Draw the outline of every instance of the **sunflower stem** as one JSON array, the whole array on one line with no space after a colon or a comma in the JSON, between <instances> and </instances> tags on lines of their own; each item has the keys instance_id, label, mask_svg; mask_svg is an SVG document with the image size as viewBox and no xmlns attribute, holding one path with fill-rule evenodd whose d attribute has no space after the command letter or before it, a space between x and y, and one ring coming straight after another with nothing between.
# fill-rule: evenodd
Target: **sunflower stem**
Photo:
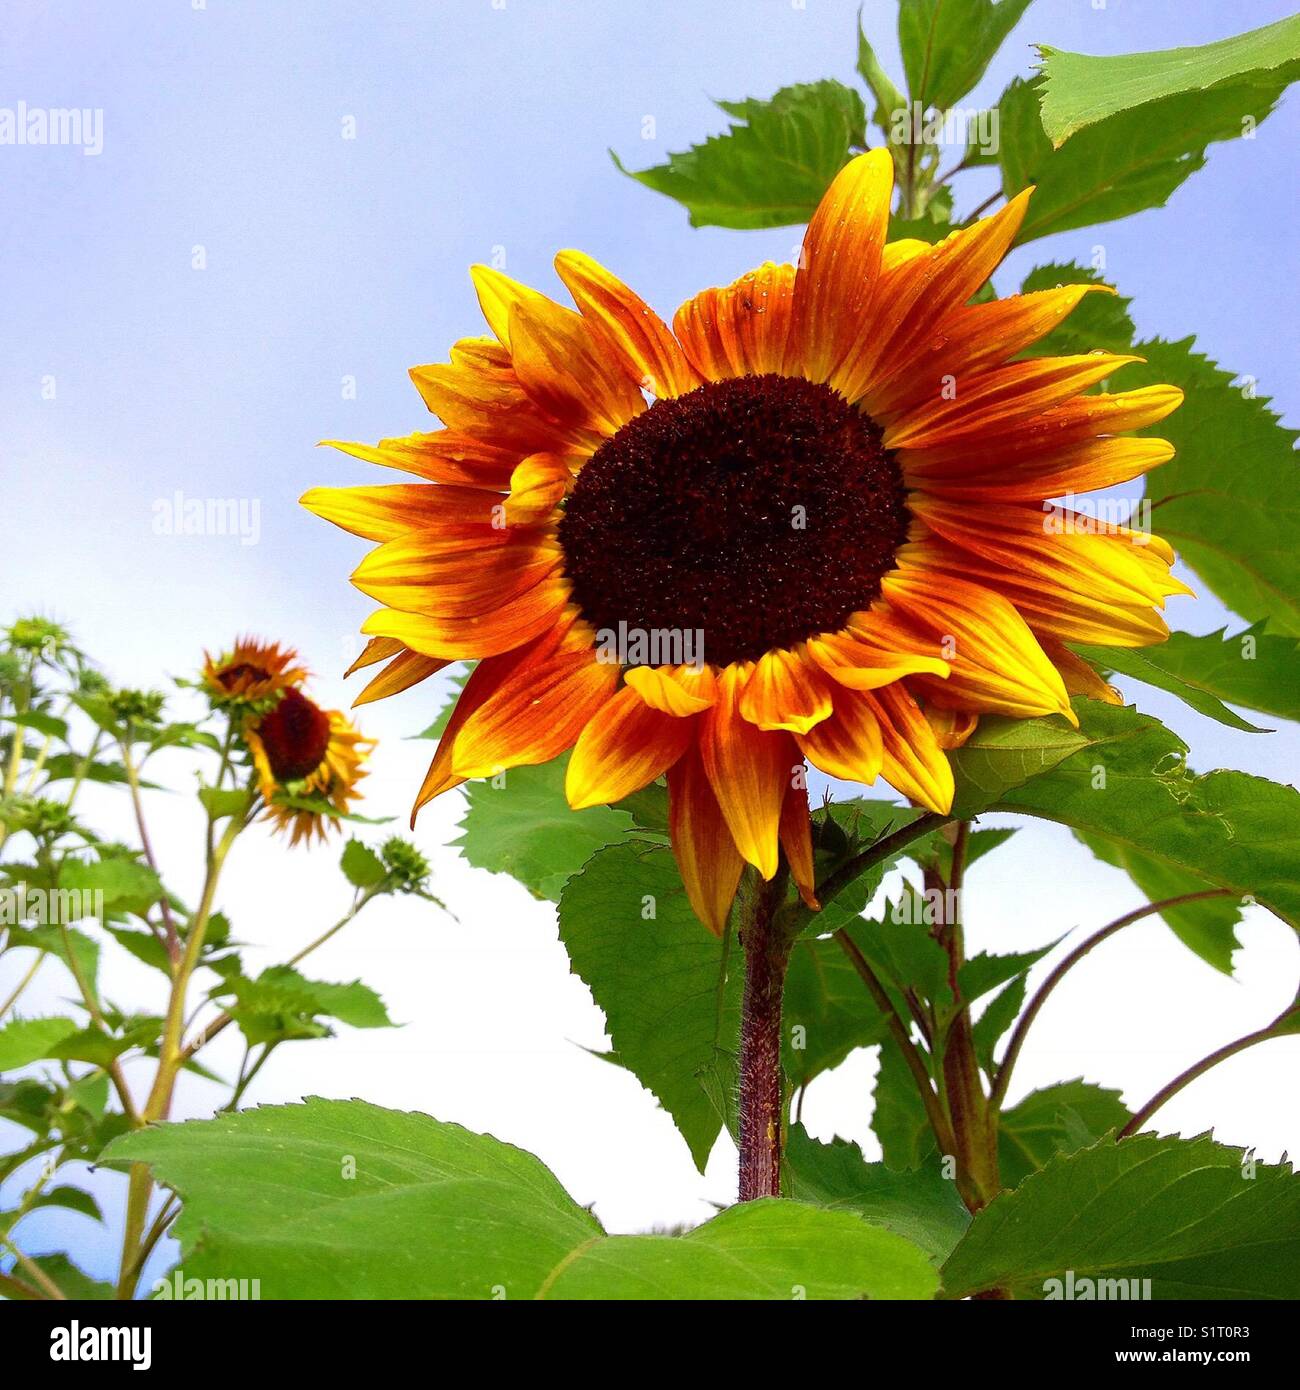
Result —
<instances>
[{"instance_id":1,"label":"sunflower stem","mask_svg":"<svg viewBox=\"0 0 1300 1390\"><path fill-rule=\"evenodd\" d=\"M779 1196L784 1118L781 1055L782 996L792 942L777 914L784 897L787 873L783 864L771 881L755 883L740 899L740 933L745 959L740 1048L739 1107L739 1201Z\"/></svg>"}]
</instances>

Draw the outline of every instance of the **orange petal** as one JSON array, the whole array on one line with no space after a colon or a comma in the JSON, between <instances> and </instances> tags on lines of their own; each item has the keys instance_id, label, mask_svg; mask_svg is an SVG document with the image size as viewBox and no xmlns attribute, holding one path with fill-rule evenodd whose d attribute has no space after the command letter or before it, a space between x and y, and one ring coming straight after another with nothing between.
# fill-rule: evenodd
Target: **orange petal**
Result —
<instances>
[{"instance_id":1,"label":"orange petal","mask_svg":"<svg viewBox=\"0 0 1300 1390\"><path fill-rule=\"evenodd\" d=\"M573 481L573 473L564 456L553 454L534 454L522 460L512 473L509 496L504 505L505 518L510 525L528 525L549 518Z\"/></svg>"},{"instance_id":2,"label":"orange petal","mask_svg":"<svg viewBox=\"0 0 1300 1390\"><path fill-rule=\"evenodd\" d=\"M916 702L900 682L862 695L871 704L880 726L883 745L883 775L900 793L927 809L945 814L951 811L955 788L951 766L932 729Z\"/></svg>"},{"instance_id":3,"label":"orange petal","mask_svg":"<svg viewBox=\"0 0 1300 1390\"><path fill-rule=\"evenodd\" d=\"M506 348L510 349L510 315L516 305L538 307L553 303L547 297L498 270L481 264L476 264L469 270L484 317L499 343Z\"/></svg>"},{"instance_id":4,"label":"orange petal","mask_svg":"<svg viewBox=\"0 0 1300 1390\"><path fill-rule=\"evenodd\" d=\"M439 543L430 544L419 532L377 546L352 573L354 586L382 603L431 618L482 616L516 601L556 570L562 558L558 543L545 538L529 538L513 543L450 550Z\"/></svg>"},{"instance_id":5,"label":"orange petal","mask_svg":"<svg viewBox=\"0 0 1300 1390\"><path fill-rule=\"evenodd\" d=\"M872 784L881 771L883 754L882 736L873 705L858 692L844 690L836 692L833 714L797 740L800 749L813 765L830 776L849 781Z\"/></svg>"},{"instance_id":6,"label":"orange petal","mask_svg":"<svg viewBox=\"0 0 1300 1390\"><path fill-rule=\"evenodd\" d=\"M348 667L344 674L345 679L357 671L393 657L405 650L401 642L391 638L374 637L368 641L360 656Z\"/></svg>"},{"instance_id":7,"label":"orange petal","mask_svg":"<svg viewBox=\"0 0 1300 1390\"><path fill-rule=\"evenodd\" d=\"M1170 460L1176 452L1166 440L1146 437L1104 438L1090 440L1040 457L1030 456L1012 464L995 452L972 457L959 476L947 471L943 476L929 477L914 471L911 455L904 451L900 460L910 481L943 498L954 501L996 502L1035 501L1071 494L1082 494L1127 482Z\"/></svg>"},{"instance_id":8,"label":"orange petal","mask_svg":"<svg viewBox=\"0 0 1300 1390\"><path fill-rule=\"evenodd\" d=\"M926 571L922 566L905 566L886 576L883 589L891 604L926 633L940 641L951 670L943 682L917 676L917 686L941 705L1027 717L1059 713L1074 721L1064 683L1015 607L1004 596L972 582Z\"/></svg>"},{"instance_id":9,"label":"orange petal","mask_svg":"<svg viewBox=\"0 0 1300 1390\"><path fill-rule=\"evenodd\" d=\"M946 709L933 705L927 705L925 715L933 730L939 746L946 751L963 747L978 726L979 715L968 710Z\"/></svg>"},{"instance_id":10,"label":"orange petal","mask_svg":"<svg viewBox=\"0 0 1300 1390\"><path fill-rule=\"evenodd\" d=\"M662 667L639 666L628 668L623 675L625 680L651 708L673 716L682 717L698 713L710 707L717 699L716 679L711 668L704 666L697 669L690 666Z\"/></svg>"},{"instance_id":11,"label":"orange petal","mask_svg":"<svg viewBox=\"0 0 1300 1390\"><path fill-rule=\"evenodd\" d=\"M755 866L765 879L772 879L778 864L778 826L781 809L797 761L793 742L788 734L762 731L740 716L739 698L749 674L748 666L726 666L718 678L718 702L701 716L700 750L704 765L737 848L744 859Z\"/></svg>"},{"instance_id":12,"label":"orange petal","mask_svg":"<svg viewBox=\"0 0 1300 1390\"><path fill-rule=\"evenodd\" d=\"M700 378L665 324L633 291L592 258L576 250L561 251L555 259L556 269L584 316L601 333L631 378L658 398L679 396L701 384Z\"/></svg>"},{"instance_id":13,"label":"orange petal","mask_svg":"<svg viewBox=\"0 0 1300 1390\"><path fill-rule=\"evenodd\" d=\"M683 304L674 318L673 329L694 367L708 380L720 380L749 374L790 373L794 362L789 350L795 268L768 262L745 275L726 288L708 288Z\"/></svg>"},{"instance_id":14,"label":"orange petal","mask_svg":"<svg viewBox=\"0 0 1300 1390\"><path fill-rule=\"evenodd\" d=\"M773 650L764 654L756 664L740 698L739 709L743 718L765 730L785 730L802 735L832 712L831 690L814 665L800 654L785 650Z\"/></svg>"},{"instance_id":15,"label":"orange petal","mask_svg":"<svg viewBox=\"0 0 1300 1390\"><path fill-rule=\"evenodd\" d=\"M692 748L668 770L669 822L672 847L690 903L697 916L715 935L722 936L744 863L737 850L711 786L698 749Z\"/></svg>"},{"instance_id":16,"label":"orange petal","mask_svg":"<svg viewBox=\"0 0 1300 1390\"><path fill-rule=\"evenodd\" d=\"M516 303L511 310L510 335L514 369L525 392L543 411L566 424L609 437L646 406L638 388L609 353L601 337L576 313L542 298L541 302Z\"/></svg>"},{"instance_id":17,"label":"orange petal","mask_svg":"<svg viewBox=\"0 0 1300 1390\"><path fill-rule=\"evenodd\" d=\"M597 710L578 738L566 772L566 793L570 806L576 810L617 801L652 782L678 760L695 739L695 723L648 707L635 690L625 686Z\"/></svg>"},{"instance_id":18,"label":"orange petal","mask_svg":"<svg viewBox=\"0 0 1300 1390\"><path fill-rule=\"evenodd\" d=\"M401 535L437 518L440 510L438 494L444 490L433 484L398 484L379 486L338 487L317 487L310 489L299 498L300 505L349 532L367 539L385 541ZM474 497L486 516L489 506L483 492L460 489Z\"/></svg>"},{"instance_id":19,"label":"orange petal","mask_svg":"<svg viewBox=\"0 0 1300 1390\"><path fill-rule=\"evenodd\" d=\"M1088 293L1114 293L1111 287L1099 284L1074 284L958 307L948 316L933 339L914 354L907 373L893 376L888 383L872 384L863 402L874 418L881 419L917 401L938 398L944 378L968 376L974 372L1007 361L1057 327Z\"/></svg>"},{"instance_id":20,"label":"orange petal","mask_svg":"<svg viewBox=\"0 0 1300 1390\"><path fill-rule=\"evenodd\" d=\"M850 626L840 632L809 639L805 646L812 659L838 684L852 690L867 690L890 684L908 674L925 673L946 676L949 664L940 657L936 644L921 644L914 633L904 633L881 606L852 617Z\"/></svg>"},{"instance_id":21,"label":"orange petal","mask_svg":"<svg viewBox=\"0 0 1300 1390\"><path fill-rule=\"evenodd\" d=\"M519 456L516 451L479 440L467 434L445 429L401 438L383 439L375 446L331 440L321 442L370 463L402 470L435 482L501 491L508 488L512 470Z\"/></svg>"},{"instance_id":22,"label":"orange petal","mask_svg":"<svg viewBox=\"0 0 1300 1390\"><path fill-rule=\"evenodd\" d=\"M395 656L383 670L370 681L353 702L354 708L401 692L419 683L449 664L446 660L431 658L415 652L405 650Z\"/></svg>"},{"instance_id":23,"label":"orange petal","mask_svg":"<svg viewBox=\"0 0 1300 1390\"><path fill-rule=\"evenodd\" d=\"M852 342L831 382L850 400L859 400L910 369L910 364L951 312L964 305L989 277L1007 251L1023 219L1029 193L1027 189L993 215L956 232L934 246L895 265L883 276L877 301L878 308Z\"/></svg>"},{"instance_id":24,"label":"orange petal","mask_svg":"<svg viewBox=\"0 0 1300 1390\"><path fill-rule=\"evenodd\" d=\"M886 239L893 183L893 162L890 150L881 148L855 157L841 170L822 199L809 224L805 238L794 290L795 343L805 376L816 382L830 381L869 321L868 313L880 281L882 252Z\"/></svg>"},{"instance_id":25,"label":"orange petal","mask_svg":"<svg viewBox=\"0 0 1300 1390\"><path fill-rule=\"evenodd\" d=\"M891 422L885 430L884 443L891 448L923 448L948 444L977 435L984 436L1036 417L1052 407L1075 396L1127 364L1142 360L1133 356L1099 352L1065 357L1043 357L1013 363L953 380L951 392L943 392L915 406Z\"/></svg>"},{"instance_id":26,"label":"orange petal","mask_svg":"<svg viewBox=\"0 0 1300 1390\"><path fill-rule=\"evenodd\" d=\"M820 906L815 893L815 878L808 797L806 787L801 784L790 786L783 803L779 827L779 838L793 879L804 903L811 911L820 911Z\"/></svg>"},{"instance_id":27,"label":"orange petal","mask_svg":"<svg viewBox=\"0 0 1300 1390\"><path fill-rule=\"evenodd\" d=\"M1072 695L1083 695L1106 703L1118 705L1123 703L1123 697L1117 689L1105 681L1097 670L1087 661L1056 640L1039 636L1044 650L1063 678L1067 691Z\"/></svg>"},{"instance_id":28,"label":"orange petal","mask_svg":"<svg viewBox=\"0 0 1300 1390\"><path fill-rule=\"evenodd\" d=\"M567 603L570 587L568 582L553 576L535 585L514 601L490 613L457 617L431 616L384 608L371 615L361 627L364 634L393 637L425 655L452 660L481 658L501 654L536 638L557 622Z\"/></svg>"},{"instance_id":29,"label":"orange petal","mask_svg":"<svg viewBox=\"0 0 1300 1390\"><path fill-rule=\"evenodd\" d=\"M491 776L513 766L545 763L573 745L586 725L613 693L618 679L618 667L598 661L592 651L561 653L508 678L499 689L468 719L456 738L452 764L455 775L465 778Z\"/></svg>"}]
</instances>

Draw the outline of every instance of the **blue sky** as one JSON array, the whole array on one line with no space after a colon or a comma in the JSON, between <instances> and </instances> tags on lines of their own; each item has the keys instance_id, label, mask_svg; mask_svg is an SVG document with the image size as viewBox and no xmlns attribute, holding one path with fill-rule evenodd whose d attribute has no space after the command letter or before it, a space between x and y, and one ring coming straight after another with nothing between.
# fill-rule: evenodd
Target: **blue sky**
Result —
<instances>
[{"instance_id":1,"label":"blue sky","mask_svg":"<svg viewBox=\"0 0 1300 1390\"><path fill-rule=\"evenodd\" d=\"M554 292L553 252L578 245L608 264L665 313L704 284L725 282L764 258L787 259L799 232L691 231L681 208L616 173L607 148L641 168L724 126L711 97L765 96L782 84L832 75L853 82L855 5L824 0L637 4L462 0L452 3L174 3L154 6L10 4L0 71L0 104L103 108L104 151L1 147L0 253L6 326L0 346L4 527L0 567L3 614L37 608L69 621L121 682L155 684L248 627L298 644L334 699L368 602L345 583L363 547L297 508L297 495L318 482L374 481L363 466L313 446L322 436L367 440L429 427L406 368L443 357L452 339L482 330L466 267L502 254L509 273ZM396 909L361 947L340 945L321 970L371 979L409 1025L400 1035L338 1038L269 1067L255 1099L284 1100L312 1089L430 1110L534 1147L616 1228L703 1215L705 1197L727 1198L728 1156L698 1179L650 1097L572 1044L601 1045L600 1017L568 972L547 911L508 883L467 872L447 850L437 860L460 927ZM1089 259L1099 244L1143 334L1197 335L1201 349L1257 382L1297 424L1295 235L1289 208L1299 124L1293 97L1250 140L1219 146L1167 209L1041 241L1013 255L1002 288L1046 259ZM1044 1031L1041 1082L1086 1071L1141 1098L1186 1061L1261 1019L1295 968L1294 942L1267 922L1255 922L1240 985L1215 977L1154 923L1127 936ZM1037 0L972 98L989 102L1029 63L1031 41L1096 53L1201 43L1286 16L1284 1ZM1126 909L1136 898L1123 878L1098 871L1064 831L1034 828L975 883L978 944L1011 948ZM1300 1047L1276 1043L1209 1080L1168 1121L1194 1130L1227 1113L1235 1139L1300 1148L1298 1117L1264 1100ZM337 900L327 856L293 869L260 845L248 851L257 882L232 890L232 903L297 943ZM399 741L426 724L436 699L422 692L366 713L366 729L383 737L371 798L387 814L403 811L429 750ZM1141 698L1192 743L1194 761L1282 776L1297 763L1294 731L1266 738L1233 733L1161 698ZM258 502L259 541L155 534L155 504L176 495ZM867 1069L850 1069L811 1119L860 1138ZM897 76L892 0L868 0L865 25ZM1175 624L1206 632L1225 621L1212 599L1174 609ZM169 804L163 845L188 855L192 824ZM422 821L421 842L434 847L453 832L450 802ZM1086 1037L1100 988L1118 1025ZM1156 1004L1130 985L1158 979ZM1091 899L1060 888L1088 880ZM965 209L988 190L975 179Z\"/></svg>"}]
</instances>

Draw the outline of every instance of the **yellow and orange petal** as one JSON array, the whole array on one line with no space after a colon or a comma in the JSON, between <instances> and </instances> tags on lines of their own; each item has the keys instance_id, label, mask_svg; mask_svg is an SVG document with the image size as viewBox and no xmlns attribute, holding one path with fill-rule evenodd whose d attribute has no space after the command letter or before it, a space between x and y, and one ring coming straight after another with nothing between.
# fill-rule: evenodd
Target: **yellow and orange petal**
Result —
<instances>
[{"instance_id":1,"label":"yellow and orange petal","mask_svg":"<svg viewBox=\"0 0 1300 1390\"><path fill-rule=\"evenodd\" d=\"M207 691L216 703L255 703L273 698L290 688L301 685L309 674L295 650L278 644L247 636L238 639L230 650L215 657L206 652L201 678Z\"/></svg>"},{"instance_id":2,"label":"yellow and orange petal","mask_svg":"<svg viewBox=\"0 0 1300 1390\"><path fill-rule=\"evenodd\" d=\"M250 715L242 731L253 760L259 791L266 808L264 816L277 830L289 834L291 846L317 837L323 841L361 796L356 784L366 775L363 766L375 742L362 736L342 712L323 709L296 689L285 692L273 708L260 715ZM318 802L320 807L293 804L293 800Z\"/></svg>"},{"instance_id":3,"label":"yellow and orange petal","mask_svg":"<svg viewBox=\"0 0 1300 1390\"><path fill-rule=\"evenodd\" d=\"M1130 437L1176 409L1182 394L1168 385L1113 391L1128 356L1020 357L1101 285L1076 285L971 304L1009 248L1024 217L1030 192L936 244L887 241L893 166L886 150L852 159L833 182L809 225L797 266L769 264L687 300L669 326L628 286L581 251L561 251L555 265L577 311L482 266L473 276L491 336L459 340L446 363L413 369L412 378L445 429L341 449L419 481L381 487L312 489L304 505L376 545L354 572L354 584L383 605L363 626L371 641L356 667L382 666L359 697L366 702L409 688L455 660L476 660L416 800L416 807L462 781L571 752L566 790L575 808L613 802L666 775L672 840L688 899L703 923L720 933L745 864L769 879L784 861L806 902L815 903L805 763L837 778L870 783L880 776L913 803L946 815L956 790L948 753L968 740L983 715L1075 718L1069 697L1116 698L1067 642L1141 646L1167 635L1159 610L1186 587L1171 576L1173 553L1163 542L1055 500L1132 481L1173 456L1165 440ZM688 593L706 650L609 656L630 576L665 611ZM783 500L819 497L817 548L759 567L752 551L784 544L746 474L717 472L730 449ZM726 550L736 507L769 528L750 549ZM776 409L799 413L801 435L751 441ZM806 470L829 449L844 467L814 476ZM830 540L827 519L843 501L848 519ZM694 529L658 519L690 516Z\"/></svg>"}]
</instances>

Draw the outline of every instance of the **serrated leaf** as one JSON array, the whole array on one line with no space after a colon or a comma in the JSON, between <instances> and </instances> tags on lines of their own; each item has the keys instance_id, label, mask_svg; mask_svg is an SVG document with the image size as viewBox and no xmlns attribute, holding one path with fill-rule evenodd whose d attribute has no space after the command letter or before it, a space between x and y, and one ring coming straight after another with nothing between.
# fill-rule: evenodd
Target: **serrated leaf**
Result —
<instances>
[{"instance_id":1,"label":"serrated leaf","mask_svg":"<svg viewBox=\"0 0 1300 1390\"><path fill-rule=\"evenodd\" d=\"M1060 717L1031 720L1020 720L995 716L984 718L965 745L950 755L958 787L952 814L965 820L994 804L1003 791L1042 775L1087 746L1090 740Z\"/></svg>"},{"instance_id":2,"label":"serrated leaf","mask_svg":"<svg viewBox=\"0 0 1300 1390\"><path fill-rule=\"evenodd\" d=\"M0 1026L0 1071L9 1071L52 1056L50 1051L60 1042L78 1032L79 1025L69 1017L46 1017L45 1018L13 1019Z\"/></svg>"},{"instance_id":3,"label":"serrated leaf","mask_svg":"<svg viewBox=\"0 0 1300 1390\"><path fill-rule=\"evenodd\" d=\"M629 844L602 849L566 886L560 900L559 930L574 972L585 982L604 1013L617 1059L654 1094L673 1119L701 1171L720 1130L721 1118L705 1089L705 1079L721 1054L734 1054L738 1046L740 996L743 972L739 946L733 946L735 959L724 958L724 945L701 925L690 906L670 852L661 848Z\"/></svg>"},{"instance_id":4,"label":"serrated leaf","mask_svg":"<svg viewBox=\"0 0 1300 1390\"><path fill-rule=\"evenodd\" d=\"M1118 1143L1106 1138L1088 1148L1057 1158L980 1212L943 1268L944 1295L956 1299L991 1288L1006 1288L1017 1298L1063 1297L1063 1290L1048 1285L1071 1271L1076 1279L1149 1281L1151 1299L1295 1299L1300 1297L1300 1182L1287 1165L1244 1164L1244 1155L1204 1136L1191 1140L1142 1134Z\"/></svg>"},{"instance_id":5,"label":"serrated leaf","mask_svg":"<svg viewBox=\"0 0 1300 1390\"><path fill-rule=\"evenodd\" d=\"M784 1058L787 1073L794 1087L805 1086L823 1072L837 1066L853 1051L881 1042L887 1033L886 1023L842 948L832 939L800 939L793 946L787 975L783 1007Z\"/></svg>"},{"instance_id":6,"label":"serrated leaf","mask_svg":"<svg viewBox=\"0 0 1300 1390\"><path fill-rule=\"evenodd\" d=\"M1023 976L1059 943L1054 941L1044 946L1027 952L1001 954L980 953L965 961L959 969L958 982L963 999L970 1004L1008 981Z\"/></svg>"},{"instance_id":7,"label":"serrated leaf","mask_svg":"<svg viewBox=\"0 0 1300 1390\"><path fill-rule=\"evenodd\" d=\"M898 35L911 98L925 108L948 109L977 84L999 48L1029 6L1029 0L919 0L899 0Z\"/></svg>"},{"instance_id":8,"label":"serrated leaf","mask_svg":"<svg viewBox=\"0 0 1300 1390\"><path fill-rule=\"evenodd\" d=\"M815 1142L798 1123L790 1125L783 1163L783 1191L786 1196L827 1208L852 1211L871 1223L903 1236L939 1262L945 1260L969 1225L970 1217L952 1181L944 1178L937 1162L902 1174L881 1163L866 1163L857 1144L837 1138L828 1143Z\"/></svg>"},{"instance_id":9,"label":"serrated leaf","mask_svg":"<svg viewBox=\"0 0 1300 1390\"><path fill-rule=\"evenodd\" d=\"M736 1206L684 1236L608 1236L532 1154L456 1126L359 1102L312 1100L300 1105L259 1109L138 1132L116 1141L105 1160L116 1167L138 1160L150 1164L158 1180L178 1190L184 1203L176 1228L187 1277L237 1277L240 1270L257 1269L263 1298L615 1299L928 1298L938 1282L922 1250L852 1215L782 1200Z\"/></svg>"},{"instance_id":10,"label":"serrated leaf","mask_svg":"<svg viewBox=\"0 0 1300 1390\"><path fill-rule=\"evenodd\" d=\"M1083 354L1097 349L1126 354L1133 344L1136 328L1129 311L1132 299L1119 294L1093 293L1084 296L1068 317L1028 351L1034 356ZM1098 272L1071 262L1052 262L1036 268L1022 281L1021 293L1031 293L1070 284L1109 284Z\"/></svg>"},{"instance_id":11,"label":"serrated leaf","mask_svg":"<svg viewBox=\"0 0 1300 1390\"><path fill-rule=\"evenodd\" d=\"M874 1091L874 1107L871 1126L881 1145L884 1162L892 1169L903 1171L919 1168L936 1149L936 1143L914 1078L896 1044L890 1039L881 1044L879 1064Z\"/></svg>"},{"instance_id":12,"label":"serrated leaf","mask_svg":"<svg viewBox=\"0 0 1300 1390\"><path fill-rule=\"evenodd\" d=\"M1039 83L1014 80L999 101L999 135L1004 194L1009 198L1032 184L1035 190L1016 241L1019 245L1042 236L1122 218L1144 209L1163 206L1173 192L1204 164L1209 144L1238 137L1268 116L1281 90L1247 83L1220 86L1208 92L1181 93L1118 114L1079 131L1055 149L1045 133L1039 111Z\"/></svg>"},{"instance_id":13,"label":"serrated leaf","mask_svg":"<svg viewBox=\"0 0 1300 1390\"><path fill-rule=\"evenodd\" d=\"M1042 119L1046 132L1057 147L1078 130L1131 109L1181 93L1201 93L1225 83L1249 82L1278 89L1300 76L1300 16L1292 16L1266 26L1205 45L1157 51L1101 56L1083 55L1040 46L1043 78Z\"/></svg>"},{"instance_id":14,"label":"serrated leaf","mask_svg":"<svg viewBox=\"0 0 1300 1390\"><path fill-rule=\"evenodd\" d=\"M1222 770L1196 776L1186 768L1187 746L1160 722L1133 709L1079 698L1075 702L1084 746L1049 771L998 791L991 783L976 794L959 780L958 800L979 810L1019 811L1094 834L1190 873L1243 898L1251 897L1294 926L1300 926L1300 795L1295 789L1242 773ZM964 749L953 760L961 768Z\"/></svg>"},{"instance_id":15,"label":"serrated leaf","mask_svg":"<svg viewBox=\"0 0 1300 1390\"><path fill-rule=\"evenodd\" d=\"M368 847L359 841L352 839L347 844L342 853L340 866L347 880L355 887L361 889L373 886L384 879L386 871L380 858Z\"/></svg>"},{"instance_id":16,"label":"serrated leaf","mask_svg":"<svg viewBox=\"0 0 1300 1390\"><path fill-rule=\"evenodd\" d=\"M848 159L851 146L864 144L866 117L860 94L834 79L782 88L769 99L716 103L737 121L728 131L684 152L670 153L667 164L640 171L627 170L615 154L616 167L644 185L681 202L688 210L692 227L711 225L743 229L775 227L807 222L833 178Z\"/></svg>"},{"instance_id":17,"label":"serrated leaf","mask_svg":"<svg viewBox=\"0 0 1300 1390\"><path fill-rule=\"evenodd\" d=\"M979 1067L991 1077L996 1074L995 1053L999 1041L1015 1022L1024 1004L1026 993L1026 978L1022 975L1011 980L985 1007L970 1029L972 1044Z\"/></svg>"},{"instance_id":18,"label":"serrated leaf","mask_svg":"<svg viewBox=\"0 0 1300 1390\"><path fill-rule=\"evenodd\" d=\"M60 871L59 884L61 888L75 891L85 896L102 893L104 911L110 913L132 912L143 913L162 896L163 889L157 874L146 864L127 858L110 858L88 862L72 859L66 860Z\"/></svg>"},{"instance_id":19,"label":"serrated leaf","mask_svg":"<svg viewBox=\"0 0 1300 1390\"><path fill-rule=\"evenodd\" d=\"M601 806L575 812L569 808L563 789L568 756L542 765L509 769L500 787L489 781L471 783L467 789L467 806L459 837L454 842L472 866L511 875L538 896L556 901L565 883L597 850L625 839L634 822L628 813Z\"/></svg>"},{"instance_id":20,"label":"serrated leaf","mask_svg":"<svg viewBox=\"0 0 1300 1390\"><path fill-rule=\"evenodd\" d=\"M1045 1166L1056 1154L1069 1153L1091 1144L1110 1131L1118 1131L1131 1118L1118 1093L1078 1079L1034 1091L1000 1117L998 1142L1000 1177L1004 1187L1014 1188L1027 1176Z\"/></svg>"}]
</instances>

